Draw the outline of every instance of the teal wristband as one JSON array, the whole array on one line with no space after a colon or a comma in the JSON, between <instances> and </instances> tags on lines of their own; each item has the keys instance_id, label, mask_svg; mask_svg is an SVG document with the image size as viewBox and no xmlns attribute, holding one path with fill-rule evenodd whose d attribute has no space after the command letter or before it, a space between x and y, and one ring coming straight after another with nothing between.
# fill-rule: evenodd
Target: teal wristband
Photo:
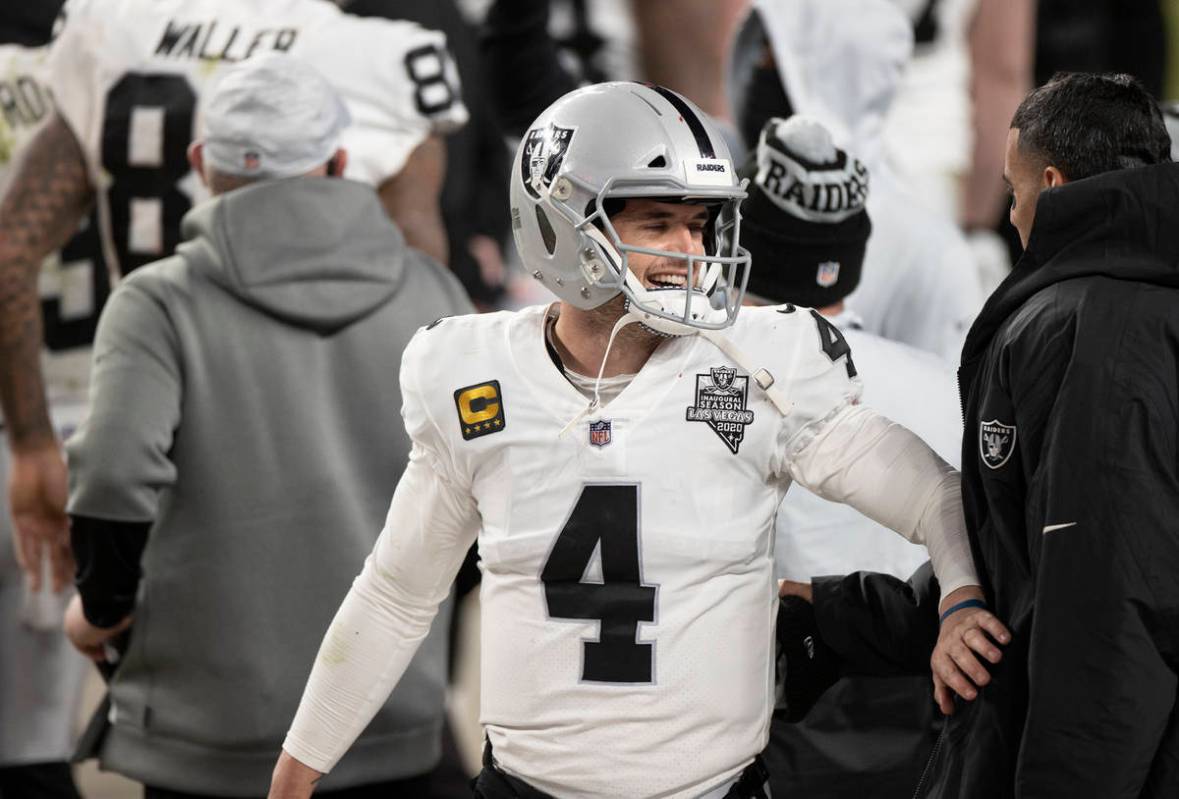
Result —
<instances>
[{"instance_id":1,"label":"teal wristband","mask_svg":"<svg viewBox=\"0 0 1179 799\"><path fill-rule=\"evenodd\" d=\"M982 599L972 599L965 600L954 605L941 614L939 624L944 623L947 618L956 612L971 607L985 608L986 604Z\"/></svg>"}]
</instances>

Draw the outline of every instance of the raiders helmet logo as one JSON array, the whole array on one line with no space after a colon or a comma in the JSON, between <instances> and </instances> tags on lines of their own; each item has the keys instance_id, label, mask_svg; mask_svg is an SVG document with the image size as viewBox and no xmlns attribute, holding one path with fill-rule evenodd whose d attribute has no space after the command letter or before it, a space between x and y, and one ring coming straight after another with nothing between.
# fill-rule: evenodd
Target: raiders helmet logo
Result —
<instances>
[{"instance_id":1,"label":"raiders helmet logo","mask_svg":"<svg viewBox=\"0 0 1179 799\"><path fill-rule=\"evenodd\" d=\"M991 469L998 469L1007 463L1013 453L1016 439L1017 431L1015 426L1004 424L995 419L988 422L980 422L979 431L980 456L984 464Z\"/></svg>"},{"instance_id":2,"label":"raiders helmet logo","mask_svg":"<svg viewBox=\"0 0 1179 799\"><path fill-rule=\"evenodd\" d=\"M522 180L527 193L535 199L539 199L541 189L551 185L562 163L576 129L551 124L546 128L535 128L527 132L523 145L520 166Z\"/></svg>"}]
</instances>

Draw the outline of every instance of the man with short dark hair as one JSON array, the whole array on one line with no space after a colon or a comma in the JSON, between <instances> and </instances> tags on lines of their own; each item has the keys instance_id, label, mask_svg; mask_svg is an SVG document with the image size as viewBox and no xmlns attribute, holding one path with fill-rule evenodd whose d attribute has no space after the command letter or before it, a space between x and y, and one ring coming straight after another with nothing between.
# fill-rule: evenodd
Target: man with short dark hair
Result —
<instances>
[{"instance_id":1,"label":"man with short dark hair","mask_svg":"<svg viewBox=\"0 0 1179 799\"><path fill-rule=\"evenodd\" d=\"M1170 163L1170 144L1158 106L1136 80L1124 75L1061 74L1028 96L1014 116L1007 144L1005 178L1013 194L1011 216L1026 250L1013 272L990 298L966 341L959 375L964 410L963 493L972 546L992 609L1011 626L1013 640L977 701L953 714L917 795L964 799L1007 797L1173 797L1179 794L1179 727L1176 714L1179 626L1179 347L1179 166Z\"/></svg>"}]
</instances>

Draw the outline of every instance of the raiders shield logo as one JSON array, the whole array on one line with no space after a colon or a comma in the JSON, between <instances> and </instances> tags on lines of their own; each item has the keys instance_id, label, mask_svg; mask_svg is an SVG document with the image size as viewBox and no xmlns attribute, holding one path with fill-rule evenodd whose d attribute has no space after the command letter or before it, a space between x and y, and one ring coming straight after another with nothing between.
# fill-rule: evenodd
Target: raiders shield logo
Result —
<instances>
[{"instance_id":1,"label":"raiders shield logo","mask_svg":"<svg viewBox=\"0 0 1179 799\"><path fill-rule=\"evenodd\" d=\"M686 408L686 420L690 422L702 422L707 423L733 453L737 454L744 437L745 427L754 420L754 412L747 410L748 376L738 376L735 367L720 366L710 368L709 373L697 375L695 404Z\"/></svg>"},{"instance_id":2,"label":"raiders shield logo","mask_svg":"<svg viewBox=\"0 0 1179 799\"><path fill-rule=\"evenodd\" d=\"M979 438L980 453L983 463L991 469L997 469L1006 464L1014 450L1017 431L1015 425L1007 425L995 420L987 422L980 422L979 431Z\"/></svg>"},{"instance_id":3,"label":"raiders shield logo","mask_svg":"<svg viewBox=\"0 0 1179 799\"><path fill-rule=\"evenodd\" d=\"M536 128L529 131L526 135L522 149L520 169L522 178L526 191L535 199L539 199L542 186L546 188L550 186L565 156L575 129L550 124L547 128Z\"/></svg>"}]
</instances>

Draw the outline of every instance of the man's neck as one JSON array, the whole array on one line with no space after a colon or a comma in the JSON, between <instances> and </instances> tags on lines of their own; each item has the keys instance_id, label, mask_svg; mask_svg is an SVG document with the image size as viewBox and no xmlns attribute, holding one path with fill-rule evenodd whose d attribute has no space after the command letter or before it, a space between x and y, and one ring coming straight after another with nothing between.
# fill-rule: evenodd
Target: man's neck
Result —
<instances>
[{"instance_id":1,"label":"man's neck","mask_svg":"<svg viewBox=\"0 0 1179 799\"><path fill-rule=\"evenodd\" d=\"M559 303L559 314L553 329L553 342L565 368L584 375L596 376L601 366L614 325L623 313L625 299L621 295L603 306L589 310L582 310L565 303ZM637 322L626 326L619 331L609 352L603 376L608 377L636 373L640 370L663 339Z\"/></svg>"},{"instance_id":2,"label":"man's neck","mask_svg":"<svg viewBox=\"0 0 1179 799\"><path fill-rule=\"evenodd\" d=\"M841 300L833 304L818 309L818 312L825 317L833 318L839 316L844 310L844 302Z\"/></svg>"}]
</instances>

